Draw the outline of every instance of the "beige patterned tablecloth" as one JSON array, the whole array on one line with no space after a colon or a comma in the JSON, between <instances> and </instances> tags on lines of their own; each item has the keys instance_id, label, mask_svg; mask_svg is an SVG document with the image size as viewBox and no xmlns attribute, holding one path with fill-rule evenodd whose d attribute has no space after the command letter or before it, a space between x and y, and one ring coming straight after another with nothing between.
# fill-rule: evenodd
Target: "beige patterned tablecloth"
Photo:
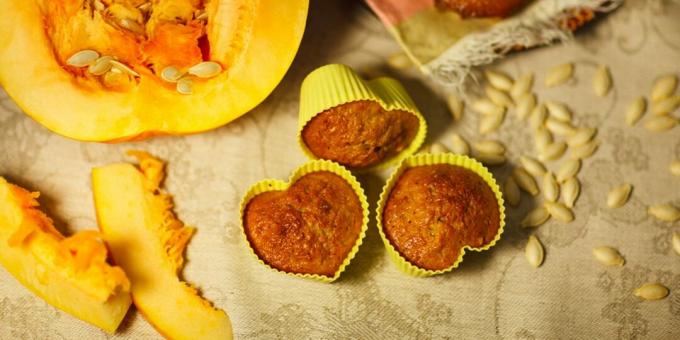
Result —
<instances>
[{"instance_id":1,"label":"beige patterned tablecloth","mask_svg":"<svg viewBox=\"0 0 680 340\"><path fill-rule=\"evenodd\" d=\"M287 178L291 171L306 160L295 141L299 86L306 73L325 63L342 62L359 69L380 68L402 80L432 126L427 140L449 145L453 131L475 141L477 117L469 111L461 123L452 122L439 90L414 70L395 72L384 67L384 59L400 49L378 21L357 1L312 1L308 28L300 52L285 79L264 103L237 121L213 131L193 136L156 138L145 142L111 145L75 142L51 133L20 112L4 92L0 92L0 174L21 185L43 193L41 201L65 232L96 227L89 174L93 167L122 160L124 149L145 149L168 161L167 190L174 195L179 218L199 229L188 247L184 277L201 289L205 296L230 314L236 338L289 339L318 338L361 339L433 338L584 339L600 338L651 339L680 339L680 257L670 248L671 235L680 225L654 221L645 214L647 204L669 202L680 204L680 178L672 177L666 167L673 158L680 158L680 128L654 135L641 127L629 128L622 122L626 106L634 97L647 94L656 76L669 73L680 74L680 3L660 0L628 0L623 8L579 34L574 43L517 53L496 66L515 76L534 70L537 76L536 90L540 100L560 99L574 108L579 122L599 127L601 146L595 156L587 160L579 176L584 189L576 207L576 220L568 224L552 221L535 230L518 229L517 220L534 204L524 196L520 209L511 209L505 233L498 245L485 253L469 253L460 268L448 274L430 278L405 277L390 261L372 222L360 252L337 283L325 284L298 279L269 271L252 258L239 234L238 202L249 185L265 177ZM0 339L25 339L159 338L158 333L136 312L130 313L116 335L111 336L51 307L28 292L4 270L0 268ZM532 137L523 124L509 117L495 137L507 143L513 164L521 154L532 150ZM548 67L564 62L576 63L576 79L563 87L546 90L541 83ZM603 100L592 93L591 78L598 63L607 63L613 72L614 90ZM522 253L529 233L536 233L546 247L546 262L538 269L530 268ZM590 250L596 245L615 245L627 259L624 267L603 267L594 260ZM604 204L607 190L624 181L635 185L632 200L625 207L611 211ZM665 300L645 302L631 295L632 289L647 281L661 281L672 290ZM375 202L386 173L361 176L371 202ZM508 175L511 165L492 170L501 181Z\"/></svg>"}]
</instances>

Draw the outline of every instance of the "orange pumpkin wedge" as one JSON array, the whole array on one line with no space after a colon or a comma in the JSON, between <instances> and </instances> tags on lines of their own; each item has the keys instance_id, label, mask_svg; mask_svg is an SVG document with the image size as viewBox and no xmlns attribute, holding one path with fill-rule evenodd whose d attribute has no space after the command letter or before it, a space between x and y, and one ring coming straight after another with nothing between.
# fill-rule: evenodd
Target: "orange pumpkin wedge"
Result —
<instances>
[{"instance_id":1,"label":"orange pumpkin wedge","mask_svg":"<svg viewBox=\"0 0 680 340\"><path fill-rule=\"evenodd\" d=\"M118 141L140 139L153 135L198 133L223 125L249 111L266 98L280 81L291 64L303 35L309 0L2 0L0 8L6 19L0 21L0 84L27 114L52 131L70 138L87 141Z\"/></svg>"}]
</instances>

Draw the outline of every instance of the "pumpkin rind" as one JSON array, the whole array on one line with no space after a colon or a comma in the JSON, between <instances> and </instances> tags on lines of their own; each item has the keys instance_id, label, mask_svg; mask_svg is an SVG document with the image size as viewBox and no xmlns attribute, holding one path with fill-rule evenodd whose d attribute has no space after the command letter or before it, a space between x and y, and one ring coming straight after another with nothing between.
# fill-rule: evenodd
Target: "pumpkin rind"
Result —
<instances>
[{"instance_id":1,"label":"pumpkin rind","mask_svg":"<svg viewBox=\"0 0 680 340\"><path fill-rule=\"evenodd\" d=\"M183 95L175 91L156 76L149 73L142 73L135 86L112 90L93 88L64 68L55 57L50 41L45 32L43 18L37 1L1 0L0 9L7 16L0 23L0 82L8 93L28 115L52 131L74 139L88 141L119 141L145 138L153 135L198 133L223 125L249 111L262 101L278 84L292 62L304 32L309 0L261 0L257 1L217 0L208 2L207 7L215 6L212 20L225 24L208 26L206 34L211 40L211 57L222 63L228 63L228 70L209 80L194 83L192 95ZM235 16L229 14L243 7L249 9L247 30L226 23ZM237 48L227 47L233 41Z\"/></svg>"}]
</instances>

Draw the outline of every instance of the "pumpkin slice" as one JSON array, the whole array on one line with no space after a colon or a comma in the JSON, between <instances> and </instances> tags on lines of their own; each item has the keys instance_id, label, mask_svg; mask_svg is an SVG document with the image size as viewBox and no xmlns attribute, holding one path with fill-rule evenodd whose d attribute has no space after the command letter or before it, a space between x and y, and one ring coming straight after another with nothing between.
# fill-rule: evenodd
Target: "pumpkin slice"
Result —
<instances>
[{"instance_id":1,"label":"pumpkin slice","mask_svg":"<svg viewBox=\"0 0 680 340\"><path fill-rule=\"evenodd\" d=\"M19 281L34 293L50 304L78 318L101 328L110 333L114 332L124 317L131 303L129 291L130 283L121 268L112 266L107 263L107 250L96 231L82 231L66 238L56 230L51 219L38 209L37 192L32 193L8 182L0 176L0 263Z\"/></svg>"},{"instance_id":2,"label":"pumpkin slice","mask_svg":"<svg viewBox=\"0 0 680 340\"><path fill-rule=\"evenodd\" d=\"M270 93L280 81L294 58L304 31L309 0L2 0L0 10L6 16L0 23L0 83L25 112L52 131L74 139L90 141L117 141L143 138L159 134L183 134L205 131L227 123L255 107Z\"/></svg>"},{"instance_id":3,"label":"pumpkin slice","mask_svg":"<svg viewBox=\"0 0 680 340\"><path fill-rule=\"evenodd\" d=\"M129 163L114 164L94 169L92 174L94 198L99 224L116 261L130 276L132 297L136 307L161 334L172 339L224 339L232 336L231 323L226 313L212 307L210 303L198 296L196 290L177 277L183 266L183 252L194 230L177 219L171 210L172 206L171 197L158 188L164 177L163 163L145 152L132 152L139 159L139 168Z\"/></svg>"}]
</instances>

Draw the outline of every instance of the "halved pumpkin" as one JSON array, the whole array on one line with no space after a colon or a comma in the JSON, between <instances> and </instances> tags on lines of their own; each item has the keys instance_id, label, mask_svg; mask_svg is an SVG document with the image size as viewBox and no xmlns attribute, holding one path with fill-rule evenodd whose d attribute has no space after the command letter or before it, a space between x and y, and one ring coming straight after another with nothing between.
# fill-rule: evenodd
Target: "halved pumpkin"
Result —
<instances>
[{"instance_id":1,"label":"halved pumpkin","mask_svg":"<svg viewBox=\"0 0 680 340\"><path fill-rule=\"evenodd\" d=\"M229 318L224 311L213 308L210 303L198 296L196 289L177 278L183 266L183 252L194 230L177 219L171 210L173 199L159 188L164 176L163 163L145 152L133 152L139 160L139 168L129 163L114 164L93 169L92 180L95 204L99 225L116 261L126 272L130 278L132 295L135 306L160 333L171 339L220 339L231 338L232 330Z\"/></svg>"},{"instance_id":2,"label":"halved pumpkin","mask_svg":"<svg viewBox=\"0 0 680 340\"><path fill-rule=\"evenodd\" d=\"M130 284L123 270L107 263L107 250L96 231L81 231L69 237L64 237L54 228L52 220L38 209L37 192L32 193L8 182L0 176L0 263L20 282L34 293L50 304L78 318L101 328L110 333L114 332L124 317L131 303L129 290Z\"/></svg>"},{"instance_id":3,"label":"halved pumpkin","mask_svg":"<svg viewBox=\"0 0 680 340\"><path fill-rule=\"evenodd\" d=\"M143 138L159 134L183 134L205 131L225 124L250 110L262 101L280 81L294 58L304 31L309 0L1 0L0 11L5 16L0 22L0 83L25 112L52 131L74 139L89 141L117 141ZM81 52L96 52L95 57L105 57L109 60L93 60L93 54Z\"/></svg>"}]
</instances>

